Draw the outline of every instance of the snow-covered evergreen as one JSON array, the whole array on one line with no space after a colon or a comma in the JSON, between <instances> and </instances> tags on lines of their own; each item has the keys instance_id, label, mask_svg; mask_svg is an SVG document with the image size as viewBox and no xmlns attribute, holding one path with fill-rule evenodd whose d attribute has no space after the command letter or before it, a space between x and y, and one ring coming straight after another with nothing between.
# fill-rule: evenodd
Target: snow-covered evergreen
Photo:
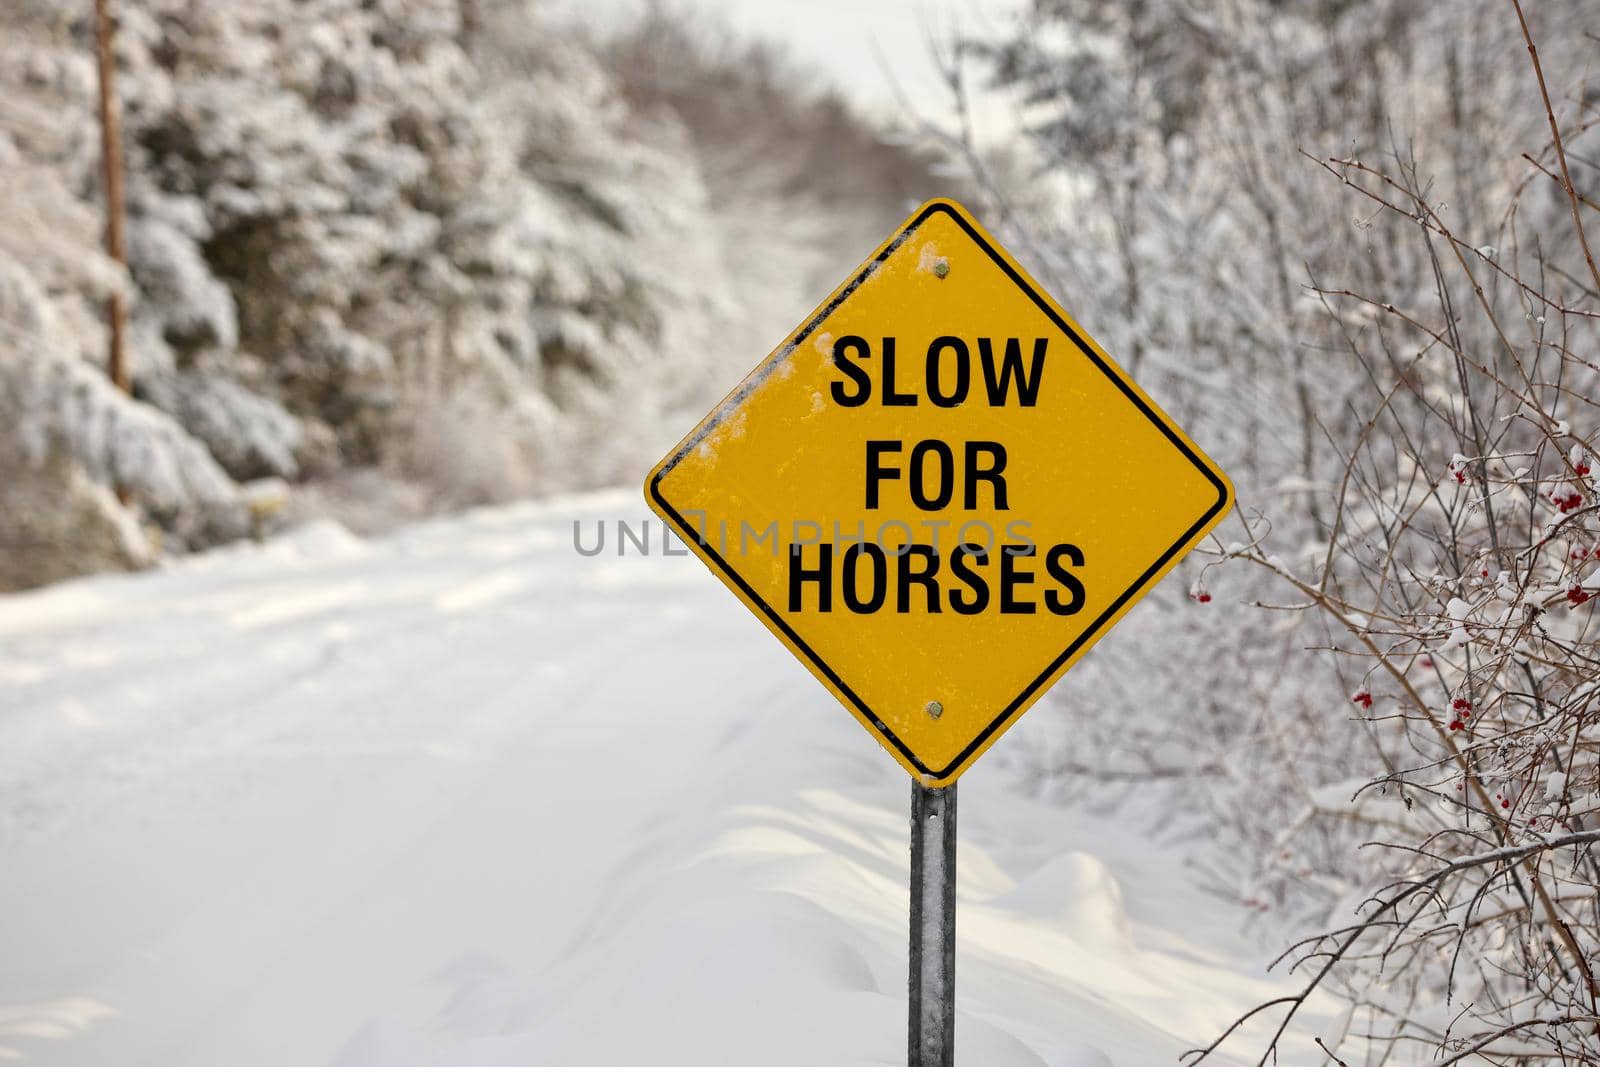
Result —
<instances>
[{"instance_id":1,"label":"snow-covered evergreen","mask_svg":"<svg viewBox=\"0 0 1600 1067\"><path fill-rule=\"evenodd\" d=\"M89 10L66 0L29 0L6 8L0 67L0 181L9 195L0 214L0 381L10 417L0 423L0 446L42 464L46 446L63 450L92 483L122 488L132 505L116 522L143 521L168 549L242 531L236 484L267 476L314 484L304 500L338 509L346 472L369 471L397 514L474 504L568 486L630 480L690 414L719 395L734 368L755 360L867 246L836 248L837 231L815 225L822 207L790 181L774 185L749 176L736 196L720 143L694 133L680 115L705 97L645 100L619 55L546 23L536 5L510 0L269 0L248 4L150 0L115 5L128 200L128 276L99 253L99 147ZM840 110L832 122L863 143L882 144L878 166L900 177L857 198L877 222L891 218L928 164ZM119 285L129 293L133 399L103 382L100 302ZM761 107L777 119L812 106L799 85L768 86ZM789 175L806 149L791 139ZM28 583L26 560L5 581ZM363 512L383 522L384 503Z\"/></svg>"},{"instance_id":2,"label":"snow-covered evergreen","mask_svg":"<svg viewBox=\"0 0 1600 1067\"><path fill-rule=\"evenodd\" d=\"M107 296L128 283L121 270L99 251L99 221L87 199L94 189L99 146L93 121L94 77L91 56L65 27L58 8L43 2L14 5L5 12L0 47L0 218L0 470L2 584L28 584L98 567L136 565L149 557L152 546L105 489L115 485L138 496L148 514L162 519L179 543L199 543L243 529L235 486L206 450L172 418L115 390L104 374L105 335L100 311ZM81 536L62 538L62 529L79 526Z\"/></svg>"}]
</instances>

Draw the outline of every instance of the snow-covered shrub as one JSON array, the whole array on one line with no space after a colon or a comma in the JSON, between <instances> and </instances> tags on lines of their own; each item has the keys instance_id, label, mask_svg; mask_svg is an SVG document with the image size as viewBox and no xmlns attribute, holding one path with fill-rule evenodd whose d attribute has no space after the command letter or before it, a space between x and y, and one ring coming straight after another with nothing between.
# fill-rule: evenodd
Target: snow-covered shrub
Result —
<instances>
[{"instance_id":1,"label":"snow-covered shrub","mask_svg":"<svg viewBox=\"0 0 1600 1067\"><path fill-rule=\"evenodd\" d=\"M1600 340L1600 276L1584 233L1597 211L1565 176L1597 143L1584 124L1563 133L1552 109L1547 138L1528 156L1538 180L1513 190L1489 233L1460 229L1409 160L1332 159L1326 168L1374 209L1396 216L1435 266L1433 293L1400 299L1348 290L1328 294L1328 316L1342 328L1372 384L1350 402L1365 421L1347 438L1326 546L1289 564L1267 554L1266 537L1236 553L1278 576L1336 635L1331 643L1351 687L1365 777L1320 793L1307 821L1359 820L1368 844L1351 871L1353 915L1288 951L1312 988L1334 988L1352 1003L1347 1050L1428 1050L1432 1062L1600 1062L1599 960L1600 728L1595 715L1600 673L1594 606L1600 533L1592 456L1600 441L1592 398L1600 394L1600 370L1588 355Z\"/></svg>"},{"instance_id":2,"label":"snow-covered shrub","mask_svg":"<svg viewBox=\"0 0 1600 1067\"><path fill-rule=\"evenodd\" d=\"M1073 308L1235 478L1243 523L1211 545L1217 566L1190 569L1191 605L1164 589L1167 611L1141 609L1060 687L1073 734L1032 759L1048 787L1075 796L1162 789L1180 826L1204 828L1237 863L1213 872L1215 886L1289 931L1339 927L1293 952L1306 974L1358 1006L1347 1035L1323 1035L1342 1062L1587 1062L1595 1057L1595 895L1593 661L1589 456L1597 292L1573 215L1593 226L1592 140L1581 79L1593 12L1574 2L1539 6L1532 26L1555 98L1580 199L1568 197L1515 8L1502 4L1294 3L1064 0L1035 6L1013 35L979 49L1029 110L1036 160L1061 181L1066 206L1031 215L1018 241Z\"/></svg>"}]
</instances>

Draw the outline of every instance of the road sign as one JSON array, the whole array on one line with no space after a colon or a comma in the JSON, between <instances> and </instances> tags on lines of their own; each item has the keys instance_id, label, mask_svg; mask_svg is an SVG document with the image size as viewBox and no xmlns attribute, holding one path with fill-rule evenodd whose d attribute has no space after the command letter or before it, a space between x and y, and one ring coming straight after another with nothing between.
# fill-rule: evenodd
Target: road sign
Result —
<instances>
[{"instance_id":1,"label":"road sign","mask_svg":"<svg viewBox=\"0 0 1600 1067\"><path fill-rule=\"evenodd\" d=\"M651 506L923 786L947 787L1224 516L1233 496L1227 478L959 205L940 199L926 204L652 470L645 487Z\"/></svg>"}]
</instances>

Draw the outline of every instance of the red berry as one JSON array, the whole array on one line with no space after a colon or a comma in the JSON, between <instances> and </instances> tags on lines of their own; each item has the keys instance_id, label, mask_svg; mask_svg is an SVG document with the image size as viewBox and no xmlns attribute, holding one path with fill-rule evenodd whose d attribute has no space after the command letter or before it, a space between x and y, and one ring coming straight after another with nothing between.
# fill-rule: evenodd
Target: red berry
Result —
<instances>
[{"instance_id":1,"label":"red berry","mask_svg":"<svg viewBox=\"0 0 1600 1067\"><path fill-rule=\"evenodd\" d=\"M1200 604L1209 603L1213 597L1207 592L1202 592L1195 598Z\"/></svg>"},{"instance_id":2,"label":"red berry","mask_svg":"<svg viewBox=\"0 0 1600 1067\"><path fill-rule=\"evenodd\" d=\"M1576 491L1562 492L1558 490L1551 494L1551 500L1563 514L1581 507L1584 498Z\"/></svg>"},{"instance_id":3,"label":"red berry","mask_svg":"<svg viewBox=\"0 0 1600 1067\"><path fill-rule=\"evenodd\" d=\"M1470 711L1472 706L1470 702L1464 698L1455 698L1452 703L1452 709L1458 711Z\"/></svg>"},{"instance_id":4,"label":"red berry","mask_svg":"<svg viewBox=\"0 0 1600 1067\"><path fill-rule=\"evenodd\" d=\"M1502 799L1501 803L1502 809L1508 809L1511 805L1510 799Z\"/></svg>"},{"instance_id":5,"label":"red berry","mask_svg":"<svg viewBox=\"0 0 1600 1067\"><path fill-rule=\"evenodd\" d=\"M1589 474L1590 470L1590 466L1586 459L1577 463L1574 469L1576 474L1580 476L1585 476Z\"/></svg>"},{"instance_id":6,"label":"red berry","mask_svg":"<svg viewBox=\"0 0 1600 1067\"><path fill-rule=\"evenodd\" d=\"M1580 586L1574 585L1568 590L1566 595L1569 602L1572 606L1580 606L1585 603L1590 599L1591 595Z\"/></svg>"},{"instance_id":7,"label":"red berry","mask_svg":"<svg viewBox=\"0 0 1600 1067\"><path fill-rule=\"evenodd\" d=\"M1371 693L1364 689L1353 694L1352 698L1352 702L1362 707L1363 709L1370 710L1372 703Z\"/></svg>"},{"instance_id":8,"label":"red berry","mask_svg":"<svg viewBox=\"0 0 1600 1067\"><path fill-rule=\"evenodd\" d=\"M1449 724L1449 729L1452 731L1460 731L1463 727L1463 723L1459 720L1452 720Z\"/></svg>"}]
</instances>

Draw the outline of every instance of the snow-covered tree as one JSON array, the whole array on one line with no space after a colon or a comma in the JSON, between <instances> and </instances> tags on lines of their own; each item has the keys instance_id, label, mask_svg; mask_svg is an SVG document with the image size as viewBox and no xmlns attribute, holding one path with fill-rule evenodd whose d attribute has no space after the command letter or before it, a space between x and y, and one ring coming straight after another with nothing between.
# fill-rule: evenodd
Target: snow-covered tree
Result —
<instances>
[{"instance_id":1,"label":"snow-covered tree","mask_svg":"<svg viewBox=\"0 0 1600 1067\"><path fill-rule=\"evenodd\" d=\"M138 517L166 529L168 549L241 530L235 483L266 477L328 485L305 495L336 506L345 471L373 471L410 513L632 477L823 293L901 207L898 183L928 172L923 158L896 150L842 108L815 103L795 82L767 86L760 108L802 116L883 155L850 207L812 196L797 179L812 162L790 148L774 184L749 171L745 188L729 172L730 129L710 138L694 106L715 96L640 92L640 75L619 53L546 23L537 5L514 0L270 0L249 4L146 0L115 3L129 210L127 276L97 252L98 164L88 12L67 0L29 0L7 7L0 137L10 198L0 214L9 335L51 339L19 348L3 370L16 413L5 444L40 463L46 437L69 450L90 482L125 490L132 507L105 506L126 527ZM91 358L100 343L99 300L119 288L129 294L133 400L103 390ZM874 216L854 245L836 240L841 219Z\"/></svg>"},{"instance_id":2,"label":"snow-covered tree","mask_svg":"<svg viewBox=\"0 0 1600 1067\"><path fill-rule=\"evenodd\" d=\"M97 188L98 141L93 116L95 79L91 52L82 47L82 34L55 4L30 1L7 6L0 36L0 204L0 371L0 550L0 585L25 585L99 567L138 565L152 555L148 538L108 490L117 485L136 495L150 514L166 519L173 534L193 544L240 529L240 514L234 486L203 447L170 418L112 388L99 362L105 341L101 312L106 296L127 284L119 268L99 251L99 215L90 205Z\"/></svg>"},{"instance_id":3,"label":"snow-covered tree","mask_svg":"<svg viewBox=\"0 0 1600 1067\"><path fill-rule=\"evenodd\" d=\"M217 375L248 381L250 408L233 421L274 432L246 454L255 466L276 455L279 474L295 474L290 426L260 405L270 397L294 415L313 464L396 464L409 473L437 477L447 497L510 496L543 485L614 473L592 447L626 422L606 418L608 407L637 407L673 365L719 297L720 278L687 232L706 210L693 161L674 143L673 130L648 130L629 115L591 54L542 27L525 5L444 2L215 5L166 0L144 4L129 26L129 128L135 276L174 288L174 298L152 304L146 373L179 381L154 393L190 410L183 398L205 388L206 407L227 402L227 394L183 380ZM485 452L472 458L437 455L446 422L482 433Z\"/></svg>"}]
</instances>

